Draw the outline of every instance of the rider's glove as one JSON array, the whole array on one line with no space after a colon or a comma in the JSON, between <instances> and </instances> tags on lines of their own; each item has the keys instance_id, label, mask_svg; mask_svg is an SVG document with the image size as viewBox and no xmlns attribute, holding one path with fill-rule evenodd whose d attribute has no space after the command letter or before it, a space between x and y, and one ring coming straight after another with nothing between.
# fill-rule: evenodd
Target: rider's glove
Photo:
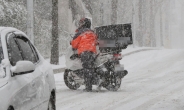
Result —
<instances>
[{"instance_id":1,"label":"rider's glove","mask_svg":"<svg viewBox=\"0 0 184 110\"><path fill-rule=\"evenodd\" d=\"M72 48L73 51L76 51L77 49Z\"/></svg>"}]
</instances>

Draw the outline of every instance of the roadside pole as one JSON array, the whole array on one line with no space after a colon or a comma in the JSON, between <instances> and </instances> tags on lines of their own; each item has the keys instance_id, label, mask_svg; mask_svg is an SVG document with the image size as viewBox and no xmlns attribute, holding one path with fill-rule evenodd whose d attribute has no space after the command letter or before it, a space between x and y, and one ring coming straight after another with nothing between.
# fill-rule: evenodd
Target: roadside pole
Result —
<instances>
[{"instance_id":1,"label":"roadside pole","mask_svg":"<svg viewBox=\"0 0 184 110\"><path fill-rule=\"evenodd\" d=\"M33 12L33 0L27 0L27 34L33 44L34 44L34 25Z\"/></svg>"},{"instance_id":2,"label":"roadside pole","mask_svg":"<svg viewBox=\"0 0 184 110\"><path fill-rule=\"evenodd\" d=\"M135 22L136 24L135 19L135 3L134 2L136 1L132 0L132 30L133 44L133 48L135 48L135 32L136 34L135 26Z\"/></svg>"}]
</instances>

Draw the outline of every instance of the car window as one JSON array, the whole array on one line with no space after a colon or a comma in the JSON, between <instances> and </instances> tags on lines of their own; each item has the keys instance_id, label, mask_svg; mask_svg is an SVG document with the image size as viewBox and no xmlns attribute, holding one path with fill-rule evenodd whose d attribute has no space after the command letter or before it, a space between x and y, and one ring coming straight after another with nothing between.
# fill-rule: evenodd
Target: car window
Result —
<instances>
[{"instance_id":1,"label":"car window","mask_svg":"<svg viewBox=\"0 0 184 110\"><path fill-rule=\"evenodd\" d=\"M12 66L15 66L18 61L23 60L21 53L21 51L20 51L18 46L15 40L15 36L16 35L12 34L8 37L7 41L8 45L8 51L10 62Z\"/></svg>"},{"instance_id":2,"label":"car window","mask_svg":"<svg viewBox=\"0 0 184 110\"><path fill-rule=\"evenodd\" d=\"M2 59L4 59L3 50L1 40L0 38L0 65L2 61Z\"/></svg>"},{"instance_id":3,"label":"car window","mask_svg":"<svg viewBox=\"0 0 184 110\"><path fill-rule=\"evenodd\" d=\"M34 54L36 58L37 63L39 61L39 57L36 50L34 46L29 42L30 45Z\"/></svg>"},{"instance_id":4,"label":"car window","mask_svg":"<svg viewBox=\"0 0 184 110\"><path fill-rule=\"evenodd\" d=\"M0 79L5 77L6 75L5 70L1 64L1 63L4 58L2 45L1 40L0 38Z\"/></svg>"},{"instance_id":5,"label":"car window","mask_svg":"<svg viewBox=\"0 0 184 110\"><path fill-rule=\"evenodd\" d=\"M37 62L37 57L36 57L34 52L33 51L32 47L31 47L29 42L27 38L23 37L17 37L16 40L20 46L20 49L22 52L24 60L27 60L32 62L35 63Z\"/></svg>"}]
</instances>

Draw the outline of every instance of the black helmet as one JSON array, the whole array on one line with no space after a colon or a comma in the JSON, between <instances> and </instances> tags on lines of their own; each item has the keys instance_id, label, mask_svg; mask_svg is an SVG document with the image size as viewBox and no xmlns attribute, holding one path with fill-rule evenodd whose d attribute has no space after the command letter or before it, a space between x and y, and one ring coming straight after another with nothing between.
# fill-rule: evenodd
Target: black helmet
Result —
<instances>
[{"instance_id":1,"label":"black helmet","mask_svg":"<svg viewBox=\"0 0 184 110\"><path fill-rule=\"evenodd\" d=\"M79 28L90 28L91 26L91 20L87 18L84 18L80 19L78 26L79 24Z\"/></svg>"}]
</instances>

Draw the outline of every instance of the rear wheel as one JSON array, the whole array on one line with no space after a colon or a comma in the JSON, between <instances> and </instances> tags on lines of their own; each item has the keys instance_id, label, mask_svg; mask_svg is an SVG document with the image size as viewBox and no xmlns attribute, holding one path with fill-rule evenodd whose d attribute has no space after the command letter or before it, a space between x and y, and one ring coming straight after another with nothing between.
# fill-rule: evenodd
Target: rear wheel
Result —
<instances>
[{"instance_id":1,"label":"rear wheel","mask_svg":"<svg viewBox=\"0 0 184 110\"><path fill-rule=\"evenodd\" d=\"M121 79L123 79L117 76L113 76L115 75L111 76L107 81L108 82L105 87L107 90L112 91L116 91L120 88L121 84Z\"/></svg>"},{"instance_id":2,"label":"rear wheel","mask_svg":"<svg viewBox=\"0 0 184 110\"><path fill-rule=\"evenodd\" d=\"M64 75L64 80L65 84L68 88L73 90L77 90L80 86L79 84L75 82L74 77L69 73L72 71L68 70L65 70Z\"/></svg>"},{"instance_id":3,"label":"rear wheel","mask_svg":"<svg viewBox=\"0 0 184 110\"><path fill-rule=\"evenodd\" d=\"M13 110L15 109L11 106L6 110Z\"/></svg>"}]
</instances>

